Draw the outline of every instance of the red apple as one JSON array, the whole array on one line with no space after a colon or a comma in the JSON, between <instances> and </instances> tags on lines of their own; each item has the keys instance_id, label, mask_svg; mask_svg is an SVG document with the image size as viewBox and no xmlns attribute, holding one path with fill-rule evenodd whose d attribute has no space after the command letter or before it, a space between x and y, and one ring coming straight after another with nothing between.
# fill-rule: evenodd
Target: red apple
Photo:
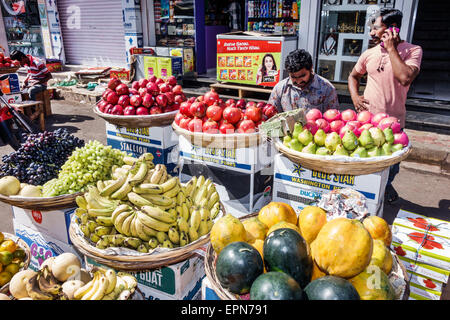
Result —
<instances>
[{"instance_id":1,"label":"red apple","mask_svg":"<svg viewBox=\"0 0 450 320\"><path fill-rule=\"evenodd\" d=\"M100 112L104 112L105 108L108 104L108 102L104 100L100 100L97 104L97 108L98 108Z\"/></svg>"},{"instance_id":2,"label":"red apple","mask_svg":"<svg viewBox=\"0 0 450 320\"><path fill-rule=\"evenodd\" d=\"M117 103L119 99L119 95L114 91L110 91L107 95L106 97L106 101L109 103L114 105L117 104Z\"/></svg>"},{"instance_id":3,"label":"red apple","mask_svg":"<svg viewBox=\"0 0 450 320\"><path fill-rule=\"evenodd\" d=\"M322 129L325 133L329 133L330 131L330 126L327 120L326 120L322 118L320 118L318 119L315 120L316 125L317 123L318 129Z\"/></svg>"},{"instance_id":4,"label":"red apple","mask_svg":"<svg viewBox=\"0 0 450 320\"><path fill-rule=\"evenodd\" d=\"M156 82L154 83L158 85L158 86L166 82L161 78L157 78L154 82Z\"/></svg>"},{"instance_id":5,"label":"red apple","mask_svg":"<svg viewBox=\"0 0 450 320\"><path fill-rule=\"evenodd\" d=\"M373 115L370 111L365 110L358 113L357 118L357 122L358 120L361 124L362 125L368 123L370 123L372 119Z\"/></svg>"},{"instance_id":6,"label":"red apple","mask_svg":"<svg viewBox=\"0 0 450 320\"><path fill-rule=\"evenodd\" d=\"M175 100L175 94L173 92L169 91L170 92L165 92L164 94L167 98L168 101L168 105L170 105L174 103L175 102L174 98Z\"/></svg>"},{"instance_id":7,"label":"red apple","mask_svg":"<svg viewBox=\"0 0 450 320\"><path fill-rule=\"evenodd\" d=\"M179 103L180 104L184 102L185 100L182 95L178 94L179 95L175 95L174 100L175 103Z\"/></svg>"},{"instance_id":8,"label":"red apple","mask_svg":"<svg viewBox=\"0 0 450 320\"><path fill-rule=\"evenodd\" d=\"M131 88L135 90L139 90L141 88L140 83L140 81L134 81L132 84Z\"/></svg>"},{"instance_id":9,"label":"red apple","mask_svg":"<svg viewBox=\"0 0 450 320\"><path fill-rule=\"evenodd\" d=\"M169 76L167 79L167 83L172 86L173 86L177 85L177 81L176 77L172 75L173 76Z\"/></svg>"},{"instance_id":10,"label":"red apple","mask_svg":"<svg viewBox=\"0 0 450 320\"><path fill-rule=\"evenodd\" d=\"M111 92L112 92L114 91L108 88L106 88L102 95L102 99L106 101L107 99L107 95Z\"/></svg>"},{"instance_id":11,"label":"red apple","mask_svg":"<svg viewBox=\"0 0 450 320\"><path fill-rule=\"evenodd\" d=\"M149 82L155 83L157 79L158 78L154 75L151 75L148 79Z\"/></svg>"},{"instance_id":12,"label":"red apple","mask_svg":"<svg viewBox=\"0 0 450 320\"><path fill-rule=\"evenodd\" d=\"M122 83L118 78L111 78L108 83L108 86L107 87L112 90L116 90L115 89L118 85Z\"/></svg>"},{"instance_id":13,"label":"red apple","mask_svg":"<svg viewBox=\"0 0 450 320\"><path fill-rule=\"evenodd\" d=\"M143 87L145 88L140 88L138 91L140 96L143 97L147 94L149 93L147 88Z\"/></svg>"},{"instance_id":14,"label":"red apple","mask_svg":"<svg viewBox=\"0 0 450 320\"><path fill-rule=\"evenodd\" d=\"M129 96L135 95L139 95L139 91L135 89L131 88L130 90L129 88Z\"/></svg>"},{"instance_id":15,"label":"red apple","mask_svg":"<svg viewBox=\"0 0 450 320\"><path fill-rule=\"evenodd\" d=\"M353 121L357 119L357 115L355 111L351 109L346 109L345 111L341 112L341 120L346 121L344 122Z\"/></svg>"},{"instance_id":16,"label":"red apple","mask_svg":"<svg viewBox=\"0 0 450 320\"><path fill-rule=\"evenodd\" d=\"M341 117L339 110L335 109L329 109L323 113L323 118L327 120L330 123L336 120L340 120L340 115Z\"/></svg>"},{"instance_id":17,"label":"red apple","mask_svg":"<svg viewBox=\"0 0 450 320\"><path fill-rule=\"evenodd\" d=\"M380 120L377 127L383 130L390 127L395 135L396 132L397 133L399 133L401 130L401 125L399 119L395 117L391 116L389 117L387 117Z\"/></svg>"},{"instance_id":18,"label":"red apple","mask_svg":"<svg viewBox=\"0 0 450 320\"><path fill-rule=\"evenodd\" d=\"M114 105L112 104L107 104L105 107L104 112L108 114L111 114L112 110L114 107Z\"/></svg>"},{"instance_id":19,"label":"red apple","mask_svg":"<svg viewBox=\"0 0 450 320\"><path fill-rule=\"evenodd\" d=\"M310 121L315 121L322 118L322 113L319 109L315 108L312 109L311 109L306 113L305 117L307 121L312 120Z\"/></svg>"},{"instance_id":20,"label":"red apple","mask_svg":"<svg viewBox=\"0 0 450 320\"><path fill-rule=\"evenodd\" d=\"M263 109L263 114L269 119L278 113L276 107L271 104L266 104L264 108Z\"/></svg>"},{"instance_id":21,"label":"red apple","mask_svg":"<svg viewBox=\"0 0 450 320\"><path fill-rule=\"evenodd\" d=\"M131 116L131 115L135 115L136 113L136 109L132 106L128 105L130 106L125 107L124 110L124 115Z\"/></svg>"},{"instance_id":22,"label":"red apple","mask_svg":"<svg viewBox=\"0 0 450 320\"><path fill-rule=\"evenodd\" d=\"M171 91L171 90L168 84L167 83L163 83L159 85L160 92L163 93Z\"/></svg>"},{"instance_id":23,"label":"red apple","mask_svg":"<svg viewBox=\"0 0 450 320\"><path fill-rule=\"evenodd\" d=\"M341 129L345 124L345 122L341 120L335 120L330 123L330 130L333 132L339 133Z\"/></svg>"},{"instance_id":24,"label":"red apple","mask_svg":"<svg viewBox=\"0 0 450 320\"><path fill-rule=\"evenodd\" d=\"M149 113L150 115L159 114L163 113L162 108L158 106L154 106L149 109Z\"/></svg>"},{"instance_id":25,"label":"red apple","mask_svg":"<svg viewBox=\"0 0 450 320\"><path fill-rule=\"evenodd\" d=\"M262 101L258 102L256 106L261 109L263 109L265 107L266 103Z\"/></svg>"}]
</instances>

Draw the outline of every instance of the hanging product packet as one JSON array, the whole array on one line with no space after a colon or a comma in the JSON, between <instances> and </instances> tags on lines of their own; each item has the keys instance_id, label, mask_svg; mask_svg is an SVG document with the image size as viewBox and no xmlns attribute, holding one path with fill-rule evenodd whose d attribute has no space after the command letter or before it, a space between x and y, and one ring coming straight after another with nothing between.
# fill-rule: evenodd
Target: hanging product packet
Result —
<instances>
[{"instance_id":1,"label":"hanging product packet","mask_svg":"<svg viewBox=\"0 0 450 320\"><path fill-rule=\"evenodd\" d=\"M322 195L317 205L319 207L323 209L327 212L327 220L331 220L339 217L343 217L351 219L356 219L361 221L369 215L366 198L362 193L350 188L344 188L342 189L336 189L328 193Z\"/></svg>"}]
</instances>

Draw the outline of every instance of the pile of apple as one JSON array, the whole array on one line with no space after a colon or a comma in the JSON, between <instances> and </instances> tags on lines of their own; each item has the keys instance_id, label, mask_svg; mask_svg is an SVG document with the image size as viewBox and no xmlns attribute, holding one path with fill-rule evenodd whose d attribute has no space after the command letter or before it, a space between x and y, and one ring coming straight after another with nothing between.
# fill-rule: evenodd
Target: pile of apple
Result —
<instances>
[{"instance_id":1,"label":"pile of apple","mask_svg":"<svg viewBox=\"0 0 450 320\"><path fill-rule=\"evenodd\" d=\"M223 101L215 91L211 90L203 95L196 97L191 97L180 105L179 112L176 114L174 122L181 128L193 132L199 132L215 134L249 133L253 133L257 131L260 124L277 114L277 110L275 106L263 102L247 101L243 99L236 100L230 99Z\"/></svg>"},{"instance_id":2,"label":"pile of apple","mask_svg":"<svg viewBox=\"0 0 450 320\"><path fill-rule=\"evenodd\" d=\"M19 67L20 67L20 65L19 61L15 60L13 60L9 57L5 57L3 52L0 52L0 69L2 68Z\"/></svg>"},{"instance_id":3,"label":"pile of apple","mask_svg":"<svg viewBox=\"0 0 450 320\"><path fill-rule=\"evenodd\" d=\"M398 119L385 113L381 113L373 114L368 111L363 111L357 114L354 110L350 109L341 112L336 109L329 109L322 114L320 110L316 109L310 109L305 116L307 122L303 124L299 122L295 124L294 131L283 138L283 144L288 147L294 150L306 153L324 155L341 155L364 158L378 156L390 155L394 152L402 149L410 144L407 134L401 129L401 125Z\"/></svg>"},{"instance_id":4,"label":"pile of apple","mask_svg":"<svg viewBox=\"0 0 450 320\"><path fill-rule=\"evenodd\" d=\"M178 110L182 102L186 101L186 97L181 87L174 76L170 76L166 80L152 76L147 79L142 79L133 82L130 88L119 79L115 78L111 78L107 88L104 92L100 101L97 105L99 111L108 114L128 116L133 115L152 115L170 112Z\"/></svg>"}]
</instances>

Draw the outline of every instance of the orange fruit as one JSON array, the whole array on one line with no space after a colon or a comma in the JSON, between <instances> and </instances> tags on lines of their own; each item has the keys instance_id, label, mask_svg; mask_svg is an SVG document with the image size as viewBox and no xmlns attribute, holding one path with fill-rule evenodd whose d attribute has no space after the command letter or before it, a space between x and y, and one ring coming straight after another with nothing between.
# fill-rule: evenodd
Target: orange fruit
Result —
<instances>
[{"instance_id":1,"label":"orange fruit","mask_svg":"<svg viewBox=\"0 0 450 320\"><path fill-rule=\"evenodd\" d=\"M19 270L20 268L19 264L14 263L10 263L12 264L7 265L4 270L5 271L9 272L12 275L16 274Z\"/></svg>"},{"instance_id":2,"label":"orange fruit","mask_svg":"<svg viewBox=\"0 0 450 320\"><path fill-rule=\"evenodd\" d=\"M2 271L4 272L0 272L0 287L6 284L11 280L12 276L12 274L6 271Z\"/></svg>"},{"instance_id":3,"label":"orange fruit","mask_svg":"<svg viewBox=\"0 0 450 320\"><path fill-rule=\"evenodd\" d=\"M9 239L6 239L8 240L4 240L0 245L0 252L5 251L7 251L11 253L15 253L13 252L17 249L17 245L13 240Z\"/></svg>"}]
</instances>

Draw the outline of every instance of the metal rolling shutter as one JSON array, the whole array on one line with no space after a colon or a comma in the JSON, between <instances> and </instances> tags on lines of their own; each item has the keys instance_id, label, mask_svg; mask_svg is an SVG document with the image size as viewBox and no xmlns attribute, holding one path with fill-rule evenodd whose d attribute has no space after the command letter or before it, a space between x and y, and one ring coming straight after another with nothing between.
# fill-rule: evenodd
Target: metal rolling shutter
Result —
<instances>
[{"instance_id":1,"label":"metal rolling shutter","mask_svg":"<svg viewBox=\"0 0 450 320\"><path fill-rule=\"evenodd\" d=\"M122 0L97 0L93 1L85 0L58 0L57 3L64 48L67 64L85 65L92 66L126 66L126 52L124 34L122 7ZM77 21L74 17L74 11L72 6L77 6L80 11L78 28L74 26L73 21Z\"/></svg>"}]
</instances>

